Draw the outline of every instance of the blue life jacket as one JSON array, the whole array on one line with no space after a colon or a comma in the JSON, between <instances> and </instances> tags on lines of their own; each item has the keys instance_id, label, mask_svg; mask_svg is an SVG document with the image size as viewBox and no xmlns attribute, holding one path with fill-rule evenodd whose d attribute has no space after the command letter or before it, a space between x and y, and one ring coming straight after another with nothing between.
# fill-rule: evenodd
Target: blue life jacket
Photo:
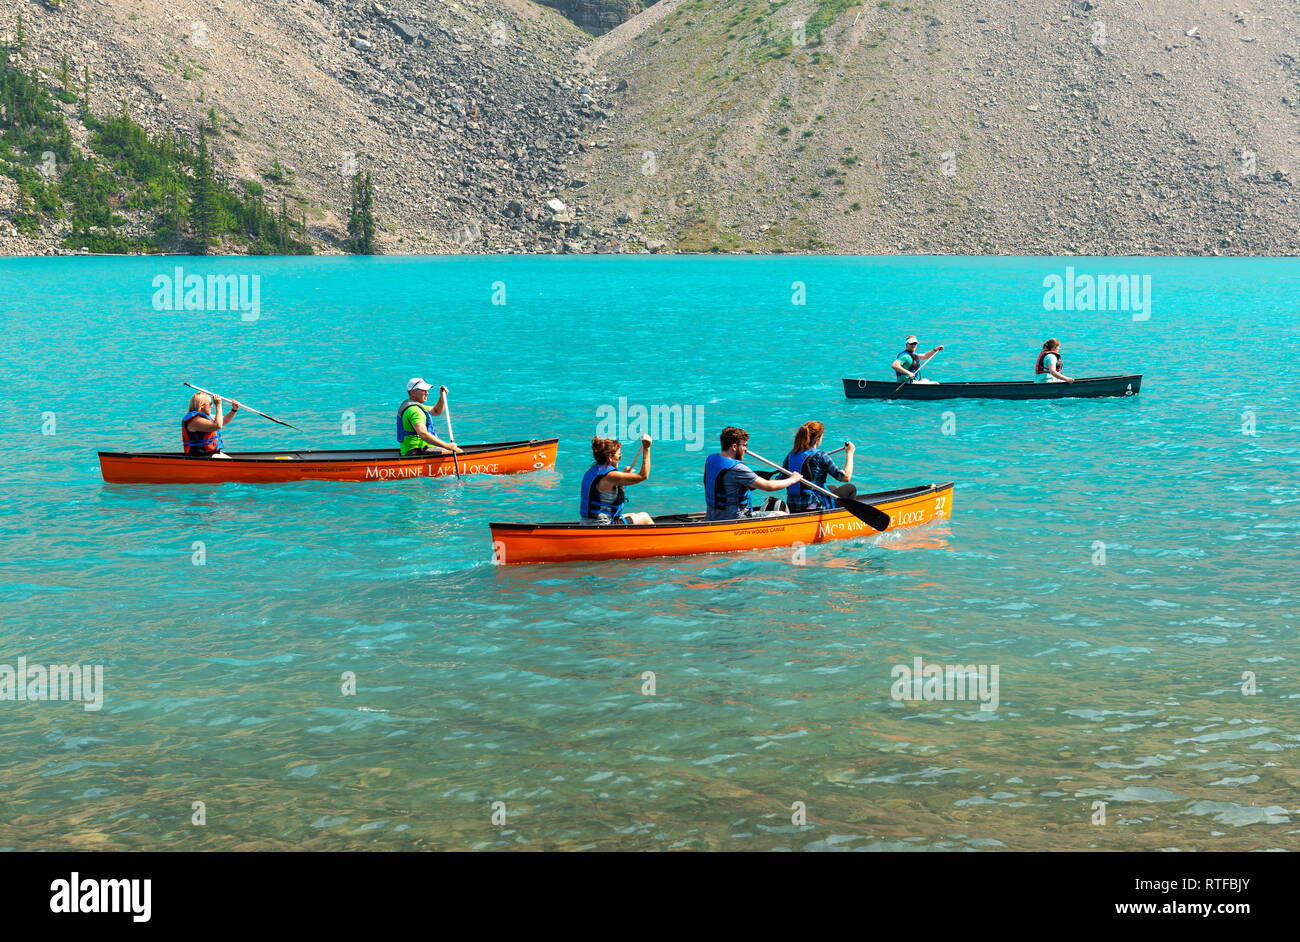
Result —
<instances>
[{"instance_id":1,"label":"blue life jacket","mask_svg":"<svg viewBox=\"0 0 1300 942\"><path fill-rule=\"evenodd\" d=\"M409 436L416 433L413 427L409 432L404 428L403 415L410 406L418 404L425 413L426 431L431 435L435 434L433 430L432 417L426 407L421 404L408 399L399 408L396 420L396 438L399 445Z\"/></svg>"},{"instance_id":2,"label":"blue life jacket","mask_svg":"<svg viewBox=\"0 0 1300 942\"><path fill-rule=\"evenodd\" d=\"M213 454L222 450L223 442L220 429L215 430L201 437L193 438L186 425L190 419L200 416L213 420L212 416L206 412L194 410L184 414L181 420L181 426L183 450L186 454L199 455Z\"/></svg>"},{"instance_id":3,"label":"blue life jacket","mask_svg":"<svg viewBox=\"0 0 1300 942\"><path fill-rule=\"evenodd\" d=\"M580 504L580 516L585 519L595 519L601 514L609 515L611 520L619 516L626 501L625 489L621 486L615 487L615 503L606 502L599 494L600 484L609 472L618 470L616 465L602 465L593 463L584 476L581 487Z\"/></svg>"},{"instance_id":4,"label":"blue life jacket","mask_svg":"<svg viewBox=\"0 0 1300 942\"><path fill-rule=\"evenodd\" d=\"M725 488L725 474L741 462L720 454L712 454L706 460L704 475L704 488L706 492L706 506L711 509L722 512L728 515L745 516L752 512L751 494L747 489L739 496L728 493Z\"/></svg>"},{"instance_id":5,"label":"blue life jacket","mask_svg":"<svg viewBox=\"0 0 1300 942\"><path fill-rule=\"evenodd\" d=\"M832 505L830 498L799 483L794 483L787 488L791 509L809 510L822 509L831 509ZM793 473L802 474L802 469L808 458L820 450L816 448L810 448L800 452L787 454L782 466ZM824 485L824 481L808 478L815 484Z\"/></svg>"},{"instance_id":6,"label":"blue life jacket","mask_svg":"<svg viewBox=\"0 0 1300 942\"><path fill-rule=\"evenodd\" d=\"M896 360L907 369L915 372L921 362L918 356L905 350L896 356ZM898 379L905 380L909 383L913 381L911 377L895 371Z\"/></svg>"}]
</instances>

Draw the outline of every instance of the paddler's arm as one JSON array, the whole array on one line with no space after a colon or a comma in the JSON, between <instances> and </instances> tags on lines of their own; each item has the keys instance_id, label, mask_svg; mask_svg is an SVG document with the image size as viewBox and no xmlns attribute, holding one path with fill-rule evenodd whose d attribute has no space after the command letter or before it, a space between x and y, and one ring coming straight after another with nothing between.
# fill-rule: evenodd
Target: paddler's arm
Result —
<instances>
[{"instance_id":1,"label":"paddler's arm","mask_svg":"<svg viewBox=\"0 0 1300 942\"><path fill-rule=\"evenodd\" d=\"M767 491L776 491L783 490L794 484L800 483L801 477L796 474L792 474L787 477L781 478L774 478L770 480L757 476L752 483L752 488Z\"/></svg>"},{"instance_id":2,"label":"paddler's arm","mask_svg":"<svg viewBox=\"0 0 1300 942\"><path fill-rule=\"evenodd\" d=\"M431 415L438 416L442 415L446 407L448 390L446 386L441 386L439 398L433 406L426 408Z\"/></svg>"},{"instance_id":3,"label":"paddler's arm","mask_svg":"<svg viewBox=\"0 0 1300 942\"><path fill-rule=\"evenodd\" d=\"M629 469L625 471L615 470L607 473L604 479L608 483L625 486L641 483L649 478L651 466L650 451L652 440L644 436L642 442L643 446L640 472L634 472Z\"/></svg>"},{"instance_id":4,"label":"paddler's arm","mask_svg":"<svg viewBox=\"0 0 1300 942\"><path fill-rule=\"evenodd\" d=\"M209 420L198 417L194 420L202 423L194 427L203 433L221 429L232 420L239 407L237 400L232 400L229 414L223 414L224 400L219 396L213 396L214 418Z\"/></svg>"},{"instance_id":5,"label":"paddler's arm","mask_svg":"<svg viewBox=\"0 0 1300 942\"><path fill-rule=\"evenodd\" d=\"M843 477L839 479L845 482L850 481L854 470L854 465L855 445L851 442L845 440L845 466L843 472ZM834 467L833 461L831 466Z\"/></svg>"},{"instance_id":6,"label":"paddler's arm","mask_svg":"<svg viewBox=\"0 0 1300 942\"><path fill-rule=\"evenodd\" d=\"M429 432L426 423L417 418L413 424L414 430L416 434L422 441L439 448L453 451L457 453L463 453L463 449L453 443L447 443Z\"/></svg>"},{"instance_id":7,"label":"paddler's arm","mask_svg":"<svg viewBox=\"0 0 1300 942\"><path fill-rule=\"evenodd\" d=\"M918 358L921 362L925 362L937 353L944 349L943 345L939 345L926 353L918 356Z\"/></svg>"},{"instance_id":8,"label":"paddler's arm","mask_svg":"<svg viewBox=\"0 0 1300 942\"><path fill-rule=\"evenodd\" d=\"M896 358L890 366L898 373L901 373L913 378L915 377L915 373L902 367L901 362Z\"/></svg>"},{"instance_id":9,"label":"paddler's arm","mask_svg":"<svg viewBox=\"0 0 1300 942\"><path fill-rule=\"evenodd\" d=\"M1059 380L1069 383L1073 383L1073 379L1066 376L1062 373L1059 370L1056 366L1048 366L1048 373Z\"/></svg>"}]
</instances>

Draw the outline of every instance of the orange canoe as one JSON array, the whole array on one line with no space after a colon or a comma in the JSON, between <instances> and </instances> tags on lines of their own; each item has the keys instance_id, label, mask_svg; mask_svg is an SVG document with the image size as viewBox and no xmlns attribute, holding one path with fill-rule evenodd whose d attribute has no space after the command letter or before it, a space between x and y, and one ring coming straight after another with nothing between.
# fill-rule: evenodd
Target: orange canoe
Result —
<instances>
[{"instance_id":1,"label":"orange canoe","mask_svg":"<svg viewBox=\"0 0 1300 942\"><path fill-rule=\"evenodd\" d=\"M585 560L634 558L728 552L818 543L829 540L871 536L877 532L843 509L836 509L721 521L705 522L703 512L658 517L653 525L636 526L565 523L490 523L495 562L502 564L525 564ZM951 517L954 483L919 486L856 496L890 515L889 531Z\"/></svg>"},{"instance_id":2,"label":"orange canoe","mask_svg":"<svg viewBox=\"0 0 1300 942\"><path fill-rule=\"evenodd\" d=\"M180 453L126 453L98 452L104 481L110 483L198 484L227 483L275 483L308 480L352 481L356 482L404 480L413 478L456 476L452 455L413 455L402 457L397 449L230 453L228 458L190 457ZM552 438L502 443L467 445L459 458L460 474L514 474L555 467L559 439Z\"/></svg>"}]
</instances>

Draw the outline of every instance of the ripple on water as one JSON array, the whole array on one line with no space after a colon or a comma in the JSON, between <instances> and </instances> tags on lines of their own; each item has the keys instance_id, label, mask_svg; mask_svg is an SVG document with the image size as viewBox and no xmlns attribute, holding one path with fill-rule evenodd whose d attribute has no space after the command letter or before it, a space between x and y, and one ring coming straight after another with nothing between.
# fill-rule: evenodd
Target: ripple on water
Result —
<instances>
[{"instance_id":1,"label":"ripple on water","mask_svg":"<svg viewBox=\"0 0 1300 942\"><path fill-rule=\"evenodd\" d=\"M265 274L267 309L255 328L214 317L189 322L184 356L145 293L158 260L0 260L0 275L31 287L6 299L0 366L10 415L41 415L73 375L93 378L111 425L48 437L32 422L9 428L0 587L8 643L0 662L103 663L107 699L96 713L63 703L9 703L0 732L6 812L0 843L26 849L593 849L926 850L1149 848L1263 850L1293 841L1293 805L1296 584L1298 387L1293 357L1257 381L1223 355L1290 327L1300 276L1295 260L1141 261L1163 279L1160 314L1141 324L1104 314L1072 320L1067 342L1080 369L1124 369L1137 325L1145 348L1179 350L1149 370L1141 397L1123 401L878 403L845 400L840 375L875 374L901 329L954 340L944 379L1005 375L1011 351L1035 350L1053 324L1032 315L1007 319L1061 262L1053 259L672 259L193 259L194 266L250 266ZM707 434L738 421L763 453L780 452L810 417L859 444L855 482L867 489L956 480L951 522L803 548L803 566L787 551L533 567L493 566L487 521L569 518L598 407L618 399L704 405ZM308 431L298 440L270 423L237 423L232 438L244 449L389 443L395 389L407 375L435 368L456 392L458 432L481 441L559 435L558 469L519 477L383 484L189 487L103 485L93 451L173 448L179 374L250 395ZM999 704L894 701L891 667L925 663L999 665ZM698 506L701 451L669 438L656 443L652 481L634 490L635 509L659 513ZM735 318L764 318L764 341L747 349L744 378L719 385L716 352L733 343ZM593 371L589 351L615 319L656 355ZM808 319L833 319L868 297L876 310L910 312L859 323L851 348L807 330ZM454 363L395 362L393 338L425 336L432 321ZM806 318L772 319L774 287L808 284ZM240 815L238 831L189 826L193 799ZM523 286L504 307L482 301L486 275ZM1089 828L1091 798L1107 801L1124 828ZM50 323L48 312L93 305L103 316ZM791 825L793 801L806 802L808 827ZM493 827L491 802L506 801L507 826ZM356 419L356 436L338 434L344 409ZM1243 410L1255 413L1258 435L1242 435ZM239 328L239 358L221 355ZM1242 695L1247 667L1258 693Z\"/></svg>"}]
</instances>

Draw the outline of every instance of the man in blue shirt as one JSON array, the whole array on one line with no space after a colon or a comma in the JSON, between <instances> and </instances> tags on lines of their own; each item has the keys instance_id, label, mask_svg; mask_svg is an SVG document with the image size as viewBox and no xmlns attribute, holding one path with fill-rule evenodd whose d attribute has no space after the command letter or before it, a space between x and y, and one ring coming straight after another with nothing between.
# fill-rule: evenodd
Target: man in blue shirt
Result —
<instances>
[{"instance_id":1,"label":"man in blue shirt","mask_svg":"<svg viewBox=\"0 0 1300 942\"><path fill-rule=\"evenodd\" d=\"M800 476L792 475L767 480L759 476L742 461L747 451L748 434L743 428L727 427L720 432L721 453L708 456L706 460L704 479L706 502L706 520L740 519L752 514L750 490L779 491L799 482Z\"/></svg>"}]
</instances>

